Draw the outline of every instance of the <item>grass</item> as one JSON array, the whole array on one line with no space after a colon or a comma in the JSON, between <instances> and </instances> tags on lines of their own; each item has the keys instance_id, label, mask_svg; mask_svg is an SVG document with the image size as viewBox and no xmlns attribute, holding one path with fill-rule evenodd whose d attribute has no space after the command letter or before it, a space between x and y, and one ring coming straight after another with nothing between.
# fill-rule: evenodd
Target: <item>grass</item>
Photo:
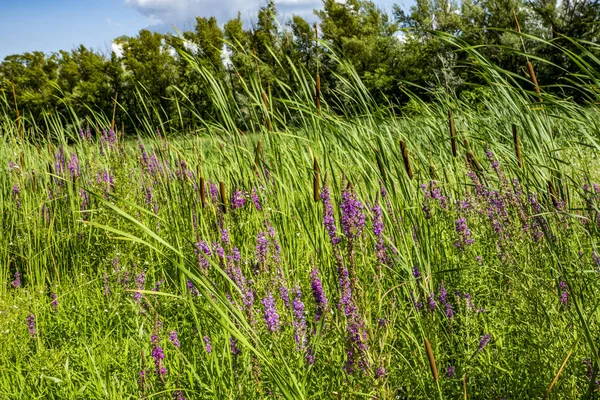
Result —
<instances>
[{"instance_id":1,"label":"grass","mask_svg":"<svg viewBox=\"0 0 600 400\"><path fill-rule=\"evenodd\" d=\"M150 122L162 115L155 109L140 117L139 141L131 134L116 139L97 131L90 140L77 134L84 125L110 127L108 117L96 115L84 122L73 117L49 116L43 129L30 124L24 114L18 125L6 99L0 124L0 219L0 333L0 397L5 398L425 398L593 398L598 356L598 194L592 183L598 182L597 155L600 133L597 104L579 105L542 92L542 104L536 92L518 89L518 79L471 52L488 84L474 103L447 93L427 105L414 98L411 113L399 116L373 102L352 69L337 78L348 83L337 99L321 99L320 113L314 106L312 77L290 65L299 87L282 89L286 96L264 102L260 83L251 77L245 84L250 107L242 109L228 90L198 65L198 69L211 85L218 114L212 121L199 121L195 134L180 134L177 121ZM315 201L315 159L319 166L319 188L330 190L337 245L333 244L323 220L328 201ZM264 318L266 297L274 298L279 326L271 332ZM328 305L321 306L314 294L316 268ZM448 110L454 118L457 156L452 155ZM513 123L519 136L522 166L514 150ZM244 118L252 129L240 134L237 121ZM36 332L30 332L26 320L32 314ZM200 180L206 180L204 208ZM413 177L408 176L405 160L409 158ZM169 338L176 331L179 348ZM193 113L193 104L180 103ZM374 228L383 222L383 234ZM594 82L592 72L583 80ZM42 129L52 140L42 139Z\"/></svg>"}]
</instances>

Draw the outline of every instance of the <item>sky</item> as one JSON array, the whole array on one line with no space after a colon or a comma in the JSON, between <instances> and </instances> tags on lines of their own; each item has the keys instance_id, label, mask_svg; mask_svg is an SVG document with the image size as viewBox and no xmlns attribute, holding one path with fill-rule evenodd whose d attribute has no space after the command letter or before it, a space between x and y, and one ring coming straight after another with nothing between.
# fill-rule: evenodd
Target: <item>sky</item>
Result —
<instances>
[{"instance_id":1,"label":"sky","mask_svg":"<svg viewBox=\"0 0 600 400\"><path fill-rule=\"evenodd\" d=\"M123 35L135 35L140 29L149 29L164 32L172 31L172 25L177 26L181 30L191 29L194 25L193 21L195 16L216 16L220 25L237 16L237 11L241 12L245 23L249 23L257 14L258 8L265 4L266 0L0 0L0 61L8 55L37 50L49 53L60 50L71 50L81 44L99 51L109 52L114 38ZM285 20L295 14L310 18L313 10L322 6L321 0L275 0L280 20ZM391 13L392 5L396 2L403 7L411 4L413 0L375 0L376 4Z\"/></svg>"}]
</instances>

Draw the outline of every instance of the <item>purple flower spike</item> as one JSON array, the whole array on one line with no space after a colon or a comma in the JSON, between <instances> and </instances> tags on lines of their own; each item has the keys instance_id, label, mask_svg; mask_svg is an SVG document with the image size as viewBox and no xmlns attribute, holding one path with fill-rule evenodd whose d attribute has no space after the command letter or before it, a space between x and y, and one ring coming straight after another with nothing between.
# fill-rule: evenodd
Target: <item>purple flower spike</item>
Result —
<instances>
[{"instance_id":1,"label":"purple flower spike","mask_svg":"<svg viewBox=\"0 0 600 400\"><path fill-rule=\"evenodd\" d=\"M315 300L316 307L315 316L315 322L319 322L325 311L327 306L328 301L323 291L322 284L319 278L317 269L314 269L311 274L311 285L313 296Z\"/></svg>"},{"instance_id":2,"label":"purple flower spike","mask_svg":"<svg viewBox=\"0 0 600 400\"><path fill-rule=\"evenodd\" d=\"M272 333L278 332L280 328L280 324L279 317L276 306L275 301L271 293L269 293L262 301L264 308L264 319L268 330Z\"/></svg>"},{"instance_id":3,"label":"purple flower spike","mask_svg":"<svg viewBox=\"0 0 600 400\"><path fill-rule=\"evenodd\" d=\"M29 333L31 337L35 337L37 334L35 320L35 316L34 314L30 314L26 319L26 321Z\"/></svg>"},{"instance_id":4,"label":"purple flower spike","mask_svg":"<svg viewBox=\"0 0 600 400\"><path fill-rule=\"evenodd\" d=\"M20 288L21 286L21 275L17 270L14 274L14 279L12 283L13 287L16 288Z\"/></svg>"},{"instance_id":5,"label":"purple flower spike","mask_svg":"<svg viewBox=\"0 0 600 400\"><path fill-rule=\"evenodd\" d=\"M180 344L177 331L170 331L169 334L169 339L172 344L177 348L180 348Z\"/></svg>"},{"instance_id":6,"label":"purple flower spike","mask_svg":"<svg viewBox=\"0 0 600 400\"><path fill-rule=\"evenodd\" d=\"M480 339L479 347L479 351L483 350L488 344L491 340L491 338L489 334L484 334Z\"/></svg>"},{"instance_id":7,"label":"purple flower spike","mask_svg":"<svg viewBox=\"0 0 600 400\"><path fill-rule=\"evenodd\" d=\"M206 352L210 354L212 352L212 348L211 341L209 336L204 336L203 339L205 346L205 348Z\"/></svg>"}]
</instances>

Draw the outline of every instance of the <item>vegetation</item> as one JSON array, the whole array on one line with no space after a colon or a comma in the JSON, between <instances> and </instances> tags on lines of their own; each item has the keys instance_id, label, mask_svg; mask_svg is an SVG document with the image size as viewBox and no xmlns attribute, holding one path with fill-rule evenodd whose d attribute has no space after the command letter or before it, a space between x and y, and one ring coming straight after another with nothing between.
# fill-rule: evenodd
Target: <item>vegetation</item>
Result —
<instances>
[{"instance_id":1,"label":"vegetation","mask_svg":"<svg viewBox=\"0 0 600 400\"><path fill-rule=\"evenodd\" d=\"M63 57L111 72L108 86L99 72L96 101L78 89L86 80L71 78L72 91L53 92L68 84L64 65L52 79L27 67L15 74L15 91L24 81L38 81L28 104L38 104L39 115L10 89L0 94L0 308L0 398L216 398L381 398L594 398L598 389L600 250L600 172L597 167L600 138L597 43L560 36L560 42L504 30L521 42L554 49L556 59L568 60L568 65L516 50L471 46L468 30L446 31L424 25L422 41L454 57L445 76L469 76L468 92L443 81L441 86L402 88L405 104L372 85L389 81L375 78L379 62L358 62L365 53L380 61L394 29L363 32L365 42L335 36L339 26L353 26L347 18L363 18L354 29L390 25L370 3L348 3L325 3L319 48L309 39L294 39L295 47L280 46L271 4L262 10L256 30L245 33L239 19L228 22L222 32L214 19L199 19L197 32L167 38L148 32L122 40L124 55L107 60L83 48L56 58L30 53L28 64L50 74ZM232 46L231 65L223 66L216 46L223 38ZM314 33L308 24L294 17L291 28L297 38ZM559 68L563 84L544 80L541 71ZM413 25L425 4L418 3L412 14L398 19ZM168 45L178 49L177 58L160 49ZM343 22L326 24L333 14ZM527 18L517 15L524 31ZM154 76L142 85L143 75Z\"/></svg>"}]
</instances>

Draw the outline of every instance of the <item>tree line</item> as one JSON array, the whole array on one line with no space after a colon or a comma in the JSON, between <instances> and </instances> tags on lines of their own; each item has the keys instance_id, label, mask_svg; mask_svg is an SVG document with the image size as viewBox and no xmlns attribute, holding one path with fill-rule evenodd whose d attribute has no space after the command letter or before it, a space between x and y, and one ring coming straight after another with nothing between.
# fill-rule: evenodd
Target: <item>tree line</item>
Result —
<instances>
[{"instance_id":1,"label":"tree line","mask_svg":"<svg viewBox=\"0 0 600 400\"><path fill-rule=\"evenodd\" d=\"M409 100L408 91L426 99L434 88L473 97L473 84L483 83L474 69L464 68L468 55L453 48L443 36L450 36L477 50L497 67L521 76L528 76L527 61L532 59L538 79L548 90L560 91L565 96L577 96L576 91L569 92L568 77L581 67L568 53L577 53L581 43L599 43L600 0L463 0L459 3L448 0L418 0L407 12L395 4L390 15L369 0L323 0L322 8L314 11L318 21L315 25L296 15L281 23L274 1L270 0L259 10L257 18L248 28L243 25L241 14L221 25L215 18L196 17L195 29L180 33L164 34L142 29L137 36L122 36L113 41L119 50L106 54L83 46L48 54L37 51L6 56L0 65L0 93L4 93L4 107L13 107L33 121L40 121L47 115L55 113L74 114L81 118L93 113L113 114L117 95L123 123L135 125L149 104L175 119L210 118L214 106L206 77L198 73L198 65L229 89L235 101L244 102L244 77L253 76L274 95L284 86L293 89L296 77L282 60L287 60L311 76L319 74L323 96L343 90L341 63L334 61L333 54L351 64L373 98L387 106L401 107ZM182 99L194 105L195 115L183 115L174 98Z\"/></svg>"}]
</instances>

